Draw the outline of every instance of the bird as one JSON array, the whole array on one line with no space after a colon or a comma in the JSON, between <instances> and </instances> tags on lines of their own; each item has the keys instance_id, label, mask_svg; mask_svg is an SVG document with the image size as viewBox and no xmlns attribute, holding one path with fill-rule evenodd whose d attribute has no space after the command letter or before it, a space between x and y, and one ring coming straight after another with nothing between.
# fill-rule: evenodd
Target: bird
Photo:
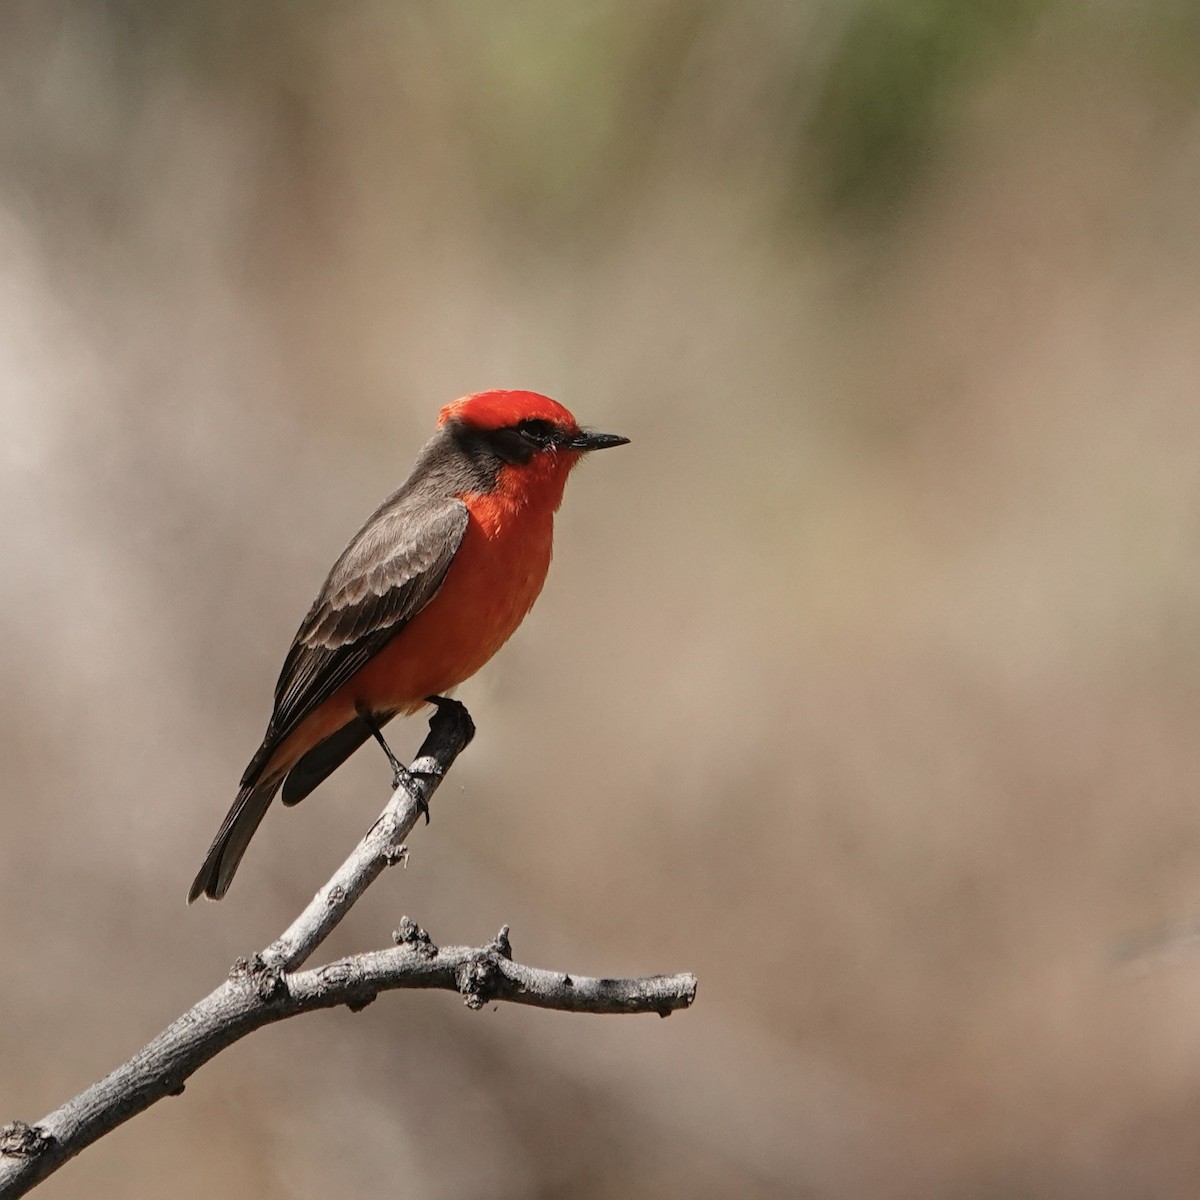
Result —
<instances>
[{"instance_id":1,"label":"bird","mask_svg":"<svg viewBox=\"0 0 1200 1200\"><path fill-rule=\"evenodd\" d=\"M435 433L420 451L408 479L375 510L335 562L287 652L275 690L273 710L261 744L241 778L239 790L188 893L189 904L202 895L215 900L225 896L249 842L278 792L285 806L296 805L369 739L378 740L400 782L404 769L383 739L382 729L394 716L413 714L477 672L506 642L538 599L551 561L554 520L570 470L588 453L629 443L629 438L583 429L563 405L533 391L496 389L468 395L441 408Z\"/></svg>"}]
</instances>

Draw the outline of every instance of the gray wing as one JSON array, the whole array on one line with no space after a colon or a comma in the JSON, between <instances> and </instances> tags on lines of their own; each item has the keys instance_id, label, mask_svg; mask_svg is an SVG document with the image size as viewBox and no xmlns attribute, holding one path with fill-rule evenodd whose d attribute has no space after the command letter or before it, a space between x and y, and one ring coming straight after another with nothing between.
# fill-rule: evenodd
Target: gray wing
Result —
<instances>
[{"instance_id":1,"label":"gray wing","mask_svg":"<svg viewBox=\"0 0 1200 1200\"><path fill-rule=\"evenodd\" d=\"M335 564L320 593L298 631L284 663L275 691L275 707L263 744L243 776L243 784L254 781L276 747L359 670L435 596L460 545L468 522L468 510L460 500L450 497L431 502L428 496L402 492L388 501L368 520Z\"/></svg>"}]
</instances>

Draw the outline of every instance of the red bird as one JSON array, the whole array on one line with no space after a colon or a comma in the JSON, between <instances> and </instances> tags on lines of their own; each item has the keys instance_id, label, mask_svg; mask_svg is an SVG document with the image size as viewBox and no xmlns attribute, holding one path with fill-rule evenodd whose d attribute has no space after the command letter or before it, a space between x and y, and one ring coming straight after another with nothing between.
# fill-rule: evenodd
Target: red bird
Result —
<instances>
[{"instance_id":1,"label":"red bird","mask_svg":"<svg viewBox=\"0 0 1200 1200\"><path fill-rule=\"evenodd\" d=\"M293 641L276 686L274 708L262 744L244 772L239 791L187 896L224 897L248 844L278 790L285 805L297 804L368 739L378 739L399 777L404 773L379 731L394 715L411 713L473 675L499 650L530 610L541 591L551 558L553 523L570 470L586 452L628 443L627 437L583 431L567 409L547 397L530 392L495 390L468 396L441 409L437 432L421 451L406 483L377 509L339 557Z\"/></svg>"}]
</instances>

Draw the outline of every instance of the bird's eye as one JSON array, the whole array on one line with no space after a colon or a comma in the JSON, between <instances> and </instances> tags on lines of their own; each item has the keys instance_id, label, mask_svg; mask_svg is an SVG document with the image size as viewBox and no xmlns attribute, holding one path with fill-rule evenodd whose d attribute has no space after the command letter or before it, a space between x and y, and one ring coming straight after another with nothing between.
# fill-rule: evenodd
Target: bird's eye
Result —
<instances>
[{"instance_id":1,"label":"bird's eye","mask_svg":"<svg viewBox=\"0 0 1200 1200\"><path fill-rule=\"evenodd\" d=\"M554 439L556 431L555 426L549 421L533 418L520 421L516 427L517 432L527 441L540 448L549 445Z\"/></svg>"}]
</instances>

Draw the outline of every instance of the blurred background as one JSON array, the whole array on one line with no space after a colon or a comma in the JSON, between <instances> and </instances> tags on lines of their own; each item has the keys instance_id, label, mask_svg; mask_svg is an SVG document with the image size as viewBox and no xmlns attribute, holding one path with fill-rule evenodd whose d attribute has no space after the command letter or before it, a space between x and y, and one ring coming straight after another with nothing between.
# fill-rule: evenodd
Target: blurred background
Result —
<instances>
[{"instance_id":1,"label":"blurred background","mask_svg":"<svg viewBox=\"0 0 1200 1200\"><path fill-rule=\"evenodd\" d=\"M452 994L401 995L263 1030L42 1186L49 1197L783 1198L1195 1197L1200 1176L1200 402L1200 16L1182 1L906 0L341 3L16 2L0 14L0 1116L34 1120L113 1068L284 926L371 822L390 790L383 756L365 751L298 810L272 810L226 902L185 908L184 894L262 731L283 652L333 558L376 503L399 483L447 400L493 385L541 390L634 444L578 471L559 519L556 563L539 607L496 661L460 690L480 729L411 845L410 865L379 880L325 954L383 946L403 913L444 943L482 943L507 921L522 961L603 975L693 969L702 980L696 1008L667 1020L576 1017L502 1007L471 1015ZM394 726L397 750L412 753L425 725Z\"/></svg>"}]
</instances>

